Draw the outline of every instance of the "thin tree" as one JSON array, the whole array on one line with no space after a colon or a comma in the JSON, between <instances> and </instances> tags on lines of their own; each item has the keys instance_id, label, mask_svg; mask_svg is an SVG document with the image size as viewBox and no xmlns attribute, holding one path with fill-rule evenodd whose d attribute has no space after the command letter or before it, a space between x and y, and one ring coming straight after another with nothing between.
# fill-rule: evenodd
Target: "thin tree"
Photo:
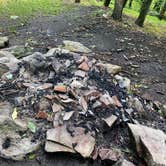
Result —
<instances>
[{"instance_id":1,"label":"thin tree","mask_svg":"<svg viewBox=\"0 0 166 166\"><path fill-rule=\"evenodd\" d=\"M128 0L115 0L114 9L112 15L113 19L116 20L121 21L122 19L122 15L123 9L127 1Z\"/></svg>"},{"instance_id":2,"label":"thin tree","mask_svg":"<svg viewBox=\"0 0 166 166\"><path fill-rule=\"evenodd\" d=\"M159 19L162 20L166 11L166 0L165 0L164 4L160 11L159 15Z\"/></svg>"},{"instance_id":3,"label":"thin tree","mask_svg":"<svg viewBox=\"0 0 166 166\"><path fill-rule=\"evenodd\" d=\"M132 7L133 0L130 0L129 3L129 8L133 8Z\"/></svg>"},{"instance_id":4,"label":"thin tree","mask_svg":"<svg viewBox=\"0 0 166 166\"><path fill-rule=\"evenodd\" d=\"M146 16L149 10L150 6L152 2L152 0L144 0L142 3L142 4L141 8L140 13L136 21L135 22L138 26L142 27L144 23Z\"/></svg>"},{"instance_id":5,"label":"thin tree","mask_svg":"<svg viewBox=\"0 0 166 166\"><path fill-rule=\"evenodd\" d=\"M75 0L75 3L80 3L80 0Z\"/></svg>"},{"instance_id":6,"label":"thin tree","mask_svg":"<svg viewBox=\"0 0 166 166\"><path fill-rule=\"evenodd\" d=\"M109 7L111 0L104 0L104 5L105 7Z\"/></svg>"}]
</instances>

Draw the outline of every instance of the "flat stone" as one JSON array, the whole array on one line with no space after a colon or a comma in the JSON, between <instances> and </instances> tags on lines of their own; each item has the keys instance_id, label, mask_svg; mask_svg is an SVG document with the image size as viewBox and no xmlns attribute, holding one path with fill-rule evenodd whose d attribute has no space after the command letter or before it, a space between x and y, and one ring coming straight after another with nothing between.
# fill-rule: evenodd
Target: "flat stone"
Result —
<instances>
[{"instance_id":1,"label":"flat stone","mask_svg":"<svg viewBox=\"0 0 166 166\"><path fill-rule=\"evenodd\" d=\"M72 149L73 149L72 142L73 137L72 139L72 137L67 131L65 126L61 126L57 127L53 129L49 129L47 132L47 140L55 142L66 146Z\"/></svg>"},{"instance_id":2,"label":"flat stone","mask_svg":"<svg viewBox=\"0 0 166 166\"><path fill-rule=\"evenodd\" d=\"M144 155L145 160L148 165L149 166L154 166L152 165L159 166L166 166L166 138L165 140L157 141L153 139L144 137L145 138L140 138Z\"/></svg>"},{"instance_id":3,"label":"flat stone","mask_svg":"<svg viewBox=\"0 0 166 166\"><path fill-rule=\"evenodd\" d=\"M97 67L98 65L101 69L105 69L109 74L114 74L112 75L119 73L121 71L122 67L117 65L115 65L108 63L100 63L102 62L96 64Z\"/></svg>"},{"instance_id":4,"label":"flat stone","mask_svg":"<svg viewBox=\"0 0 166 166\"><path fill-rule=\"evenodd\" d=\"M77 143L75 147L74 148L77 152L81 154L84 158L89 157L90 157L90 156L92 153L94 149L95 145L95 140L88 132L87 134L77 135L75 138L75 142Z\"/></svg>"},{"instance_id":5,"label":"flat stone","mask_svg":"<svg viewBox=\"0 0 166 166\"><path fill-rule=\"evenodd\" d=\"M60 126L53 129L49 129L47 132L47 140L50 141L60 144L74 150L79 153L84 157L90 157L90 156L93 151L95 144L95 140L89 133L85 134L82 131L82 127L81 130L78 128L74 128L75 133L73 137L68 133L65 126ZM72 146L75 145L74 147Z\"/></svg>"},{"instance_id":6,"label":"flat stone","mask_svg":"<svg viewBox=\"0 0 166 166\"><path fill-rule=\"evenodd\" d=\"M0 37L0 48L3 48L8 46L9 45L9 41L8 37Z\"/></svg>"},{"instance_id":7,"label":"flat stone","mask_svg":"<svg viewBox=\"0 0 166 166\"><path fill-rule=\"evenodd\" d=\"M60 144L50 141L46 141L45 146L45 151L48 152L65 152L76 153L74 150L66 146L64 146Z\"/></svg>"},{"instance_id":8,"label":"flat stone","mask_svg":"<svg viewBox=\"0 0 166 166\"><path fill-rule=\"evenodd\" d=\"M93 52L88 48L86 47L82 44L78 42L68 41L70 40L66 40L64 41L63 42L64 46L65 44L64 48L72 52L84 53L88 53Z\"/></svg>"},{"instance_id":9,"label":"flat stone","mask_svg":"<svg viewBox=\"0 0 166 166\"><path fill-rule=\"evenodd\" d=\"M116 121L118 119L117 116L113 115L110 116L110 117L103 119L109 127L112 127L113 125Z\"/></svg>"},{"instance_id":10,"label":"flat stone","mask_svg":"<svg viewBox=\"0 0 166 166\"><path fill-rule=\"evenodd\" d=\"M147 163L148 166L154 166L152 165L159 166L165 166L166 164L166 142L165 144L166 138L166 134L160 130L156 129L155 129L141 125L128 124L130 130L134 139L136 149L139 155L144 158Z\"/></svg>"},{"instance_id":11,"label":"flat stone","mask_svg":"<svg viewBox=\"0 0 166 166\"><path fill-rule=\"evenodd\" d=\"M99 151L99 155L102 161L103 160L109 160L114 161L114 162L118 160L122 157L122 153L118 150L111 149L101 148Z\"/></svg>"},{"instance_id":12,"label":"flat stone","mask_svg":"<svg viewBox=\"0 0 166 166\"><path fill-rule=\"evenodd\" d=\"M65 112L64 117L63 115L63 120L66 121L70 119L73 115L74 113L74 111L69 111L71 112Z\"/></svg>"}]
</instances>

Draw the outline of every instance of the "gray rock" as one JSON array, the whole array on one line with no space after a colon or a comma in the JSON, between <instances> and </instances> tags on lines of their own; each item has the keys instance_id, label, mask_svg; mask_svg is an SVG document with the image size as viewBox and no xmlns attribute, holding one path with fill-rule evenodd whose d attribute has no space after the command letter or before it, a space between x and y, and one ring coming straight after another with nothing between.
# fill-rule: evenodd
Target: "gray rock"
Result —
<instances>
[{"instance_id":1,"label":"gray rock","mask_svg":"<svg viewBox=\"0 0 166 166\"><path fill-rule=\"evenodd\" d=\"M11 117L12 114L14 109L12 107L10 103L6 102L0 102L0 133L1 135L10 134L11 130L12 132L19 131L25 131L26 129L25 121L23 121L19 119L17 119L13 120Z\"/></svg>"},{"instance_id":2,"label":"gray rock","mask_svg":"<svg viewBox=\"0 0 166 166\"><path fill-rule=\"evenodd\" d=\"M31 140L32 139L31 137L27 138L23 138L18 134L20 130L25 132L27 129L27 125L25 121L18 119L13 120L11 117L13 110L12 106L7 102L1 102L0 105L0 156L9 159L18 160L22 160L25 156L27 154L32 152L38 148L40 144L40 142L32 143Z\"/></svg>"},{"instance_id":3,"label":"gray rock","mask_svg":"<svg viewBox=\"0 0 166 166\"><path fill-rule=\"evenodd\" d=\"M4 51L8 51L9 52L18 58L21 58L29 55L32 54L33 48L27 46L26 48L24 45L15 45L17 46L13 46L8 48L3 49Z\"/></svg>"},{"instance_id":4,"label":"gray rock","mask_svg":"<svg viewBox=\"0 0 166 166\"><path fill-rule=\"evenodd\" d=\"M9 52L7 51L0 51L0 63L5 65L11 70L17 70L18 64L20 61L13 55Z\"/></svg>"},{"instance_id":5,"label":"gray rock","mask_svg":"<svg viewBox=\"0 0 166 166\"><path fill-rule=\"evenodd\" d=\"M119 73L121 70L122 69L121 66L115 65L108 63L107 63L100 62L95 65L99 67L102 69L106 70L109 74L114 74L112 75Z\"/></svg>"},{"instance_id":6,"label":"gray rock","mask_svg":"<svg viewBox=\"0 0 166 166\"><path fill-rule=\"evenodd\" d=\"M53 57L57 55L65 54L69 54L70 51L66 49L58 48L54 48L50 49L46 54L43 55L46 57Z\"/></svg>"},{"instance_id":7,"label":"gray rock","mask_svg":"<svg viewBox=\"0 0 166 166\"><path fill-rule=\"evenodd\" d=\"M31 142L31 138L24 138L22 140L19 136L19 135L14 134L12 135L8 135L8 136L4 138L0 137L0 156L7 159L19 160L23 160L26 155L26 154L31 153L34 151L36 151L40 146L40 142ZM8 146L4 147L5 141L6 143L8 139L8 142L10 142Z\"/></svg>"},{"instance_id":8,"label":"gray rock","mask_svg":"<svg viewBox=\"0 0 166 166\"><path fill-rule=\"evenodd\" d=\"M126 78L128 77L123 77L119 75L115 75L115 79L117 80L119 85L121 88L125 88L129 90L130 89L130 85L131 83L130 79Z\"/></svg>"},{"instance_id":9,"label":"gray rock","mask_svg":"<svg viewBox=\"0 0 166 166\"><path fill-rule=\"evenodd\" d=\"M136 149L140 157L143 157L146 162L148 166L166 166L166 134L160 130L155 129L141 125L128 124L130 130L132 134L132 138L134 139L134 144L135 142Z\"/></svg>"},{"instance_id":10,"label":"gray rock","mask_svg":"<svg viewBox=\"0 0 166 166\"><path fill-rule=\"evenodd\" d=\"M144 112L145 111L143 106L140 100L136 97L134 98L130 97L128 101L127 100L129 107L131 107L137 111L140 112Z\"/></svg>"},{"instance_id":11,"label":"gray rock","mask_svg":"<svg viewBox=\"0 0 166 166\"><path fill-rule=\"evenodd\" d=\"M8 46L9 45L9 41L8 37L0 37L0 48L3 48Z\"/></svg>"},{"instance_id":12,"label":"gray rock","mask_svg":"<svg viewBox=\"0 0 166 166\"><path fill-rule=\"evenodd\" d=\"M46 64L46 59L44 55L38 52L37 52L33 53L33 54L26 57L22 58L22 61L28 63L30 65L30 69L33 71L37 70L35 69L46 68L44 67L48 64Z\"/></svg>"},{"instance_id":13,"label":"gray rock","mask_svg":"<svg viewBox=\"0 0 166 166\"><path fill-rule=\"evenodd\" d=\"M7 65L3 64L0 63L0 77L4 74L8 72L9 71L9 67Z\"/></svg>"},{"instance_id":14,"label":"gray rock","mask_svg":"<svg viewBox=\"0 0 166 166\"><path fill-rule=\"evenodd\" d=\"M68 41L70 40L66 40L64 41L63 42L64 46L65 44L64 48L72 52L87 53L93 52L88 48L86 47L82 44L78 42Z\"/></svg>"}]
</instances>

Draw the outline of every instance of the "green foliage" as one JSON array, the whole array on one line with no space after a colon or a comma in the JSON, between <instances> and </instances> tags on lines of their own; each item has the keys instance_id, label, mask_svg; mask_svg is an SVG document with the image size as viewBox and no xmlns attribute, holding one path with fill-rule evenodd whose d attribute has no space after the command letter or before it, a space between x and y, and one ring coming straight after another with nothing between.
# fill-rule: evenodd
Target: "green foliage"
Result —
<instances>
[{"instance_id":1,"label":"green foliage","mask_svg":"<svg viewBox=\"0 0 166 166\"><path fill-rule=\"evenodd\" d=\"M28 122L28 128L31 132L35 133L37 129L36 125L32 122Z\"/></svg>"},{"instance_id":2,"label":"green foliage","mask_svg":"<svg viewBox=\"0 0 166 166\"><path fill-rule=\"evenodd\" d=\"M30 160L34 160L36 156L34 153L32 153L28 155L28 159Z\"/></svg>"}]
</instances>

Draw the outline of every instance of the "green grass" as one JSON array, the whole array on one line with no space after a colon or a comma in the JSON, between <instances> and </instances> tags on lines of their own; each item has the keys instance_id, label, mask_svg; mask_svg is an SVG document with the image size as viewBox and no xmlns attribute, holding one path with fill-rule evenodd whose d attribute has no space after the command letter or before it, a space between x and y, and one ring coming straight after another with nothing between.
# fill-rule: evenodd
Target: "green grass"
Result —
<instances>
[{"instance_id":1,"label":"green grass","mask_svg":"<svg viewBox=\"0 0 166 166\"><path fill-rule=\"evenodd\" d=\"M22 18L24 17L28 17L36 13L53 14L58 14L56 13L63 9L66 7L62 5L62 0L0 0L0 16L4 16L8 17L9 16L14 15L18 16Z\"/></svg>"}]
</instances>

